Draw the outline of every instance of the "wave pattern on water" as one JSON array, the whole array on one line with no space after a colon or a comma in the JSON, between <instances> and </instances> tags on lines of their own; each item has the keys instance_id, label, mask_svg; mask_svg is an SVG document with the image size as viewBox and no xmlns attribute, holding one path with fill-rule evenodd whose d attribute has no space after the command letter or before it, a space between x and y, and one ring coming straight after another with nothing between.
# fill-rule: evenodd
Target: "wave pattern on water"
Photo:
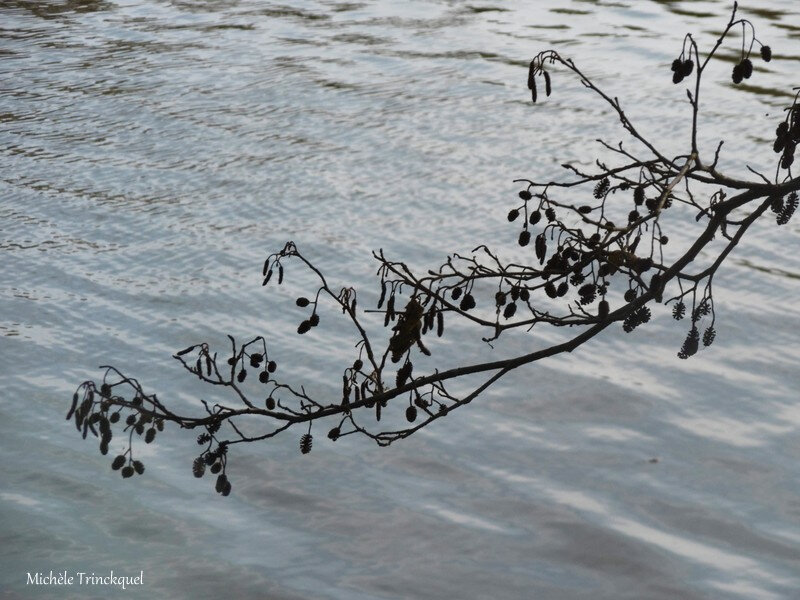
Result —
<instances>
[{"instance_id":1,"label":"wave pattern on water","mask_svg":"<svg viewBox=\"0 0 800 600\"><path fill-rule=\"evenodd\" d=\"M431 268L447 254L488 242L519 252L504 216L517 191L511 179L553 172L565 161L591 167L597 136L613 141L623 137L607 110L562 73L554 72L554 95L533 111L523 84L529 57L545 47L558 47L622 102L644 132L677 153L686 148L688 109L682 89L669 83L669 65L688 30L710 45L727 18L727 2L411 2L66 0L8 0L0 4L0 377L0 429L4 458L0 473L0 590L22 593L27 569L146 571L148 593L177 598L643 598L788 598L800 590L800 411L797 406L800 267L797 221L779 230L767 222L755 228L715 281L720 333L713 348L686 362L675 357L686 330L657 307L652 324L630 335L614 330L573 355L514 374L469 408L385 451L355 440L316 444L311 457L301 457L291 436L235 452L233 495L225 501L191 476L192 440L176 433L147 448L148 472L133 485L111 474L106 459L72 432L62 416L75 385L109 362L123 366L161 396L187 407L210 395L169 364L170 352L205 338L225 348L225 335L269 334L287 378L335 394L337 373L350 358L332 318L311 346L297 343L292 291L262 291L258 270L265 256L291 238L337 282L359 286L365 304L377 300L369 252L380 247L418 267ZM775 53L775 61L759 64L751 84L733 90L727 77L737 41L708 75L702 145L711 150L725 138L720 168L744 174L744 164L769 173L774 163L769 137L797 79L799 7L786 0L741 5ZM491 355L472 332L455 329L434 348L438 360L453 363ZM562 334L542 332L538 337L510 336L493 354L509 355ZM678 245L693 232L677 231L671 244Z\"/></svg>"}]
</instances>

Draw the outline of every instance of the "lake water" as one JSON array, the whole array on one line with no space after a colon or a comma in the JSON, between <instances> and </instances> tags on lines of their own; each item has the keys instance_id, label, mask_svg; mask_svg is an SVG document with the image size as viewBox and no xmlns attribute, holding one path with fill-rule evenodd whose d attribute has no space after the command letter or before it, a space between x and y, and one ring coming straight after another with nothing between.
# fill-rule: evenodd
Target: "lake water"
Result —
<instances>
[{"instance_id":1,"label":"lake water","mask_svg":"<svg viewBox=\"0 0 800 600\"><path fill-rule=\"evenodd\" d=\"M310 340L293 334L302 316L292 299L314 283L300 268L288 268L286 288L260 287L262 260L290 239L338 285L358 286L362 308L377 301L374 248L422 269L436 267L447 254L487 243L521 255L505 215L517 200L514 178L555 176L564 161L591 168L601 136L613 143L625 137L606 107L557 69L551 99L532 107L525 86L527 61L550 46L571 57L601 86L622 99L631 118L670 153L688 152L685 87L671 85L669 66L688 30L708 49L728 18L729 2L510 2L415 0L405 2L269 1L5 0L0 5L0 252L0 597L439 599L799 598L800 590L799 219L779 229L771 217L754 227L715 280L718 342L687 362L675 357L687 330L656 305L652 322L628 336L615 326L576 353L513 372L474 403L386 450L351 436L332 444L319 429L311 455L298 453L298 431L231 451L232 496L217 496L210 481L193 479L194 435L170 429L145 450L146 474L123 481L64 418L73 389L107 363L117 364L164 400L189 411L198 398L225 399L182 372L170 353L204 339L225 353L226 336L268 335L282 377L323 395L338 394L341 369L352 361L352 338L331 308ZM728 77L739 38L732 39L708 74L701 135L706 153L725 138L721 169L748 178L744 165L773 172L772 133L800 78L800 15L796 1L744 2L741 10L776 57L735 90ZM441 366L515 355L557 339L559 332L510 335L490 350L472 328L454 326L430 347ZM144 575L144 586L126 590L26 587L27 571L107 572ZM676 248L695 230L670 231Z\"/></svg>"}]
</instances>

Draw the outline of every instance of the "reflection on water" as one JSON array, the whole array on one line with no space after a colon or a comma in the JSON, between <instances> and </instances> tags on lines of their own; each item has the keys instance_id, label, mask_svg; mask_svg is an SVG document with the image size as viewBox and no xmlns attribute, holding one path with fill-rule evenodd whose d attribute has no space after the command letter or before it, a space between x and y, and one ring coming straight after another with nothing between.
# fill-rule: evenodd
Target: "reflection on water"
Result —
<instances>
[{"instance_id":1,"label":"reflection on water","mask_svg":"<svg viewBox=\"0 0 800 600\"><path fill-rule=\"evenodd\" d=\"M11 1L0 4L0 253L0 311L3 463L0 490L0 590L23 594L25 571L58 569L145 574L147 593L166 597L341 598L785 598L800 590L800 485L797 394L798 254L791 249L799 226L757 228L716 280L719 343L690 362L674 357L685 332L657 307L652 324L630 335L615 330L573 356L513 374L479 402L397 446L381 451L359 440L319 441L310 457L298 454L294 436L236 451L231 474L236 490L227 500L191 476L192 438L175 432L148 449L148 472L134 484L112 475L105 460L61 420L74 386L108 362L123 365L162 397L183 405L214 393L186 380L167 357L202 338L224 347L225 335L269 334L285 376L323 393L336 393L336 375L348 353L332 313L314 345L297 345L292 297L301 287L264 293L258 273L264 256L291 238L336 281L359 286L363 305L377 301L368 252L377 247L422 268L485 241L515 247L504 216L516 190L512 178L551 172L566 160L590 166L596 137L622 138L605 108L556 71L553 97L533 110L523 85L527 62L537 50L558 46L615 95L647 135L677 153L685 150L688 132L684 91L669 82L669 65L689 29L710 45L727 18L727 2L339 2ZM741 6L776 56L745 85L733 89L725 60L710 70L701 143L708 152L724 137L721 168L746 177L745 164L768 173L774 160L768 140L797 79L799 12L794 2L774 0ZM433 350L443 364L489 356L473 332L456 329ZM548 340L512 336L494 352L505 356ZM736 61L736 41L722 56Z\"/></svg>"}]
</instances>

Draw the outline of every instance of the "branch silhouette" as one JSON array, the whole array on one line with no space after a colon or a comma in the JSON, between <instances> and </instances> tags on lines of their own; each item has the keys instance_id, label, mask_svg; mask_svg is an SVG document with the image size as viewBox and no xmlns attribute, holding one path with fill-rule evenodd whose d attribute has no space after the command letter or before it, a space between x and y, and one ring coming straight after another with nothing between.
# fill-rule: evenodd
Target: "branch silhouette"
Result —
<instances>
[{"instance_id":1,"label":"branch silhouette","mask_svg":"<svg viewBox=\"0 0 800 600\"><path fill-rule=\"evenodd\" d=\"M353 362L343 369L341 399L323 401L276 377L277 363L270 358L267 338L259 336L240 344L229 335L230 349L221 355L203 341L173 355L185 370L203 382L227 390L232 400L211 404L203 400L203 414L180 415L117 368L105 365L101 382L83 381L74 393L68 415L85 439L90 432L100 440L100 452L107 455L115 427L127 438L127 450L113 459L112 468L126 478L144 472L144 464L135 458L134 441L152 442L168 423L199 431L197 442L202 449L192 466L196 477L212 472L217 492L227 496L232 489L226 471L231 445L265 440L299 425L301 453L311 452L313 426L324 427L330 440L361 433L383 447L407 437L476 398L496 381L514 369L579 348L602 331L618 324L628 333L650 321L652 304L671 305L673 318L690 322L678 356L687 359L714 342L716 331L712 283L716 273L753 224L770 212L779 226L788 223L797 207L800 181L791 170L800 133L799 87L775 133L776 168L771 178L746 167L758 180L742 180L718 171L722 140L710 160L698 150L701 85L707 66L733 30L742 29L741 55L731 74L734 85L754 75L751 57L771 61L772 50L757 39L751 21L738 17L735 3L730 19L709 53L702 58L693 35L686 35L680 53L671 66L673 84L691 80L686 92L691 111L692 132L684 154L669 156L635 127L618 100L600 89L572 60L551 49L540 53L529 63L528 86L534 103L552 93L552 71L573 76L608 105L630 137L643 147L640 152L598 140L616 164L595 160L596 172L586 172L570 164L562 165L569 177L563 180L516 180L522 187L506 218L518 231L517 245L534 248L529 262L509 263L484 244L468 255L452 254L436 269L420 273L375 251L381 290L376 310L359 310L355 288L336 289L292 241L266 259L263 268L264 286L282 285L285 262L299 262L318 282L314 293L296 298L296 305L308 313L296 330L300 336L319 326L323 301L332 303L350 324L357 342ZM435 340L454 319L465 320L486 333L482 340L493 345L508 330L548 326L574 328L578 332L569 340L517 356L442 370L415 371L415 364L435 362ZM665 261L666 231L692 222L705 225L695 238ZM468 394L450 393L450 382L470 380L469 376L484 377ZM366 322L383 316L383 335L369 334ZM566 200L591 187L588 203L578 204ZM260 426L258 434L246 433L240 425L245 420ZM680 213L668 222L663 218L667 211ZM711 260L700 259L704 250L710 250Z\"/></svg>"}]
</instances>

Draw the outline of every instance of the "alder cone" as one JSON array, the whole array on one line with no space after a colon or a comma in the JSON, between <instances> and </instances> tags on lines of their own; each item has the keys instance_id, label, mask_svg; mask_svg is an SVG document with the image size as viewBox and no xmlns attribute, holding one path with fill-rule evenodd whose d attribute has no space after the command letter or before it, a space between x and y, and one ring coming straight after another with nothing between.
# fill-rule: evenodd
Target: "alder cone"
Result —
<instances>
[{"instance_id":1,"label":"alder cone","mask_svg":"<svg viewBox=\"0 0 800 600\"><path fill-rule=\"evenodd\" d=\"M302 454L307 454L311 452L313 442L313 438L310 433L306 433L301 437L300 442L300 449Z\"/></svg>"}]
</instances>

